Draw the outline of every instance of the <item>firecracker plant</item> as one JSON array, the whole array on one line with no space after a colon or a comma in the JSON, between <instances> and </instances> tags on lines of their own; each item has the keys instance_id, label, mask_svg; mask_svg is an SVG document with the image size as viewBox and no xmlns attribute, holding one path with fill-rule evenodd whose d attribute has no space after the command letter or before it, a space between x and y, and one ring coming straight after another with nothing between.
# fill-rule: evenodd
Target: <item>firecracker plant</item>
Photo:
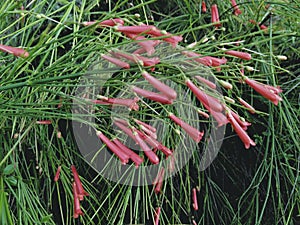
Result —
<instances>
[{"instance_id":1,"label":"firecracker plant","mask_svg":"<svg viewBox=\"0 0 300 225\"><path fill-rule=\"evenodd\" d=\"M219 224L298 224L299 216L299 101L299 43L300 4L296 1L101 1L94 0L26 1L12 1L4 0L0 7L0 111L1 148L0 157L0 224ZM222 135L214 139L214 131ZM251 163L247 164L247 157L251 157ZM230 189L238 191L231 195Z\"/></svg>"}]
</instances>

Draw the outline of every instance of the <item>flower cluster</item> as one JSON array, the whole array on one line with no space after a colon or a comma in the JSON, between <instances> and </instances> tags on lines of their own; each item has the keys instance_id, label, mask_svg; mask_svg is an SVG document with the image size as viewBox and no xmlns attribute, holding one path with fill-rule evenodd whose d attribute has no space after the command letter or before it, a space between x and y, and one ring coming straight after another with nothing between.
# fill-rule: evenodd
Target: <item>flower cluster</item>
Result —
<instances>
[{"instance_id":1,"label":"flower cluster","mask_svg":"<svg viewBox=\"0 0 300 225\"><path fill-rule=\"evenodd\" d=\"M177 36L161 30L152 25L124 26L124 21L119 18L98 23L99 26L113 26L117 32L120 32L137 43L141 48L132 53L116 51L110 51L111 56L106 55L102 55L102 58L114 64L119 67L127 69L131 67L129 62L138 64L146 68L141 73L142 77L152 85L158 92L153 92L133 85L131 90L139 96L156 102L162 104L173 104L177 97L176 91L162 82L154 76L147 72L147 68L152 68L149 70L154 71L156 65L160 63L160 59L157 57L150 58L140 55L145 53L149 56L155 53L155 48L161 41L168 42L174 47L182 40L182 36ZM230 123L247 148L256 144L249 138L246 132L245 125L237 114L230 110L226 100L234 104L234 100L228 97L220 98L207 93L208 89L216 90L216 84L205 77L199 76L194 77L199 83L198 85L189 78L185 80L185 84L202 104L206 110L206 112L198 109L199 114L205 118L209 118L209 113L217 122L219 127ZM148 133L140 134L144 131L133 131L126 124L117 122L117 125L130 136L139 144L153 164L160 162L153 154L149 155L149 149L147 144L154 148L156 145L149 141L152 137ZM189 50L184 50L180 53L188 59L206 66L215 67L218 71L222 70L220 66L225 64L229 61L226 57L219 58L212 56L204 56L197 52ZM283 99L278 95L282 89L262 84L242 75L243 81L263 96L276 104ZM169 113L169 118L183 129L197 143L202 139L203 133L192 127L185 122L181 120L172 113ZM99 104L119 104L127 106L130 109L138 110L137 102L131 99L121 101L109 99L93 100ZM222 48L223 54L238 58L242 60L251 61L253 56L248 52L233 50ZM211 20L218 29L221 25L217 4L211 5ZM244 100L238 97L241 107L245 107L251 113L257 112L251 105ZM223 80L218 80L219 84L226 89L232 90L233 86L230 82ZM242 12L235 1L231 1L235 16L239 16ZM202 13L207 12L205 1L202 1ZM146 37L153 37L160 38L160 40L151 40ZM96 24L95 22L91 23L86 22L84 25ZM146 146L142 140L148 140ZM198 86L204 86L204 89ZM142 135L143 139L140 139Z\"/></svg>"},{"instance_id":2,"label":"flower cluster","mask_svg":"<svg viewBox=\"0 0 300 225\"><path fill-rule=\"evenodd\" d=\"M110 27L115 32L132 41L138 47L132 52L128 51L112 50L100 55L103 61L117 67L132 71L138 68L137 75L156 91L152 91L130 84L130 90L135 98L115 98L108 96L97 96L97 99L86 99L96 105L115 105L125 107L132 111L129 119L119 118L113 118L113 123L121 132L134 141L142 151L138 153L126 146L124 140L110 134L104 130L95 129L98 137L102 142L123 165L132 162L137 167L146 162L144 155L152 165L158 165L164 157L173 162L167 170L173 172L175 159L173 150L160 140L155 127L134 117L142 107L143 99L158 105L166 112L165 118L172 126L183 130L187 137L197 144L201 141L204 135L204 131L190 125L189 121L183 121L177 113L167 111L166 107L177 102L179 93L166 82L159 79L157 71L162 59L154 55L158 46L162 43L168 43L176 50L179 43L183 40L182 36L175 35L151 25L142 24L136 25L126 25L124 20L120 18L115 18L100 22L96 21L83 22L83 26L99 27L103 29ZM233 107L239 105L241 109L245 109L254 114L258 111L250 104L243 99L237 96L238 104L231 97L218 95L217 83L227 91L234 93L236 86L229 80L217 79L213 76L202 76L198 74L194 76L183 75L179 82L199 103L195 109L205 120L211 119L217 122L219 128L229 123L243 143L246 149L256 145L246 132L251 123L244 120ZM246 61L251 63L254 57L249 51L238 46L233 48L219 48L220 57L211 56L190 48L177 48L184 61L188 63L192 62L200 67L208 67L215 71L220 71L231 60L242 62ZM276 105L283 99L278 95L282 92L280 88L258 82L245 75L242 66L240 66L241 72L237 75L241 85L245 84ZM74 199L74 218L83 214L80 208L80 201L88 194L84 191L75 167L71 167L74 177L73 189ZM219 15L217 4L213 4L209 10L206 5L205 1L202 1L202 13L207 13L210 9L212 25L219 29L222 25ZM160 167L155 180L153 181L154 191L157 195L162 192L163 182L166 176L167 167ZM194 210L198 211L198 205L196 188L192 188L192 205ZM232 0L231 3L234 16L238 16L242 13L236 1ZM161 209L159 206L155 213L155 224L158 224ZM12 54L25 57L26 53L20 53L18 51ZM251 67L246 65L245 69L251 72ZM47 122L39 121L38 124L48 124ZM59 174L55 178L56 182Z\"/></svg>"},{"instance_id":3,"label":"flower cluster","mask_svg":"<svg viewBox=\"0 0 300 225\"><path fill-rule=\"evenodd\" d=\"M76 169L74 165L71 165L71 169L73 176L74 181L72 182L73 198L74 213L73 216L75 219L79 217L79 215L84 215L84 214L81 209L80 202L80 201L84 200L84 196L89 196L89 195L84 189L81 182L80 178ZM54 178L54 182L57 182L59 179L61 170L61 166L59 166L57 170Z\"/></svg>"}]
</instances>

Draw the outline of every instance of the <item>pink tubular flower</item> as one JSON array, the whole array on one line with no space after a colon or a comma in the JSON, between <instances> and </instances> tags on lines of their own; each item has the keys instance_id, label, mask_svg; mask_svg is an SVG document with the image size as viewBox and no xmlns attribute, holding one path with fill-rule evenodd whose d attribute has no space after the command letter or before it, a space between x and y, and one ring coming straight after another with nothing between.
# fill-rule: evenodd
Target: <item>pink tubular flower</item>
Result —
<instances>
[{"instance_id":1,"label":"pink tubular flower","mask_svg":"<svg viewBox=\"0 0 300 225\"><path fill-rule=\"evenodd\" d=\"M237 51L233 50L227 50L229 51L225 51L225 55L226 54L240 58L246 60L251 60L251 54L244 52Z\"/></svg>"},{"instance_id":2,"label":"pink tubular flower","mask_svg":"<svg viewBox=\"0 0 300 225\"><path fill-rule=\"evenodd\" d=\"M136 55L122 52L120 51L111 51L110 53L116 57L120 59L120 58L124 58L131 61L135 63L139 63L139 60Z\"/></svg>"},{"instance_id":3,"label":"pink tubular flower","mask_svg":"<svg viewBox=\"0 0 300 225\"><path fill-rule=\"evenodd\" d=\"M193 207L196 212L198 209L198 204L197 197L196 188L193 188L192 191Z\"/></svg>"},{"instance_id":4,"label":"pink tubular flower","mask_svg":"<svg viewBox=\"0 0 300 225\"><path fill-rule=\"evenodd\" d=\"M257 113L256 112L253 106L252 106L244 100L243 99L238 97L239 102L245 107L246 107L249 112L253 114Z\"/></svg>"},{"instance_id":5,"label":"pink tubular flower","mask_svg":"<svg viewBox=\"0 0 300 225\"><path fill-rule=\"evenodd\" d=\"M264 85L265 87L269 89L276 94L282 93L282 89L278 86L276 87L268 85Z\"/></svg>"},{"instance_id":6,"label":"pink tubular flower","mask_svg":"<svg viewBox=\"0 0 300 225\"><path fill-rule=\"evenodd\" d=\"M221 27L221 22L220 24L218 9L216 4L213 4L211 7L211 22L213 23L217 23L213 25L216 27L217 28Z\"/></svg>"},{"instance_id":7,"label":"pink tubular flower","mask_svg":"<svg viewBox=\"0 0 300 225\"><path fill-rule=\"evenodd\" d=\"M161 192L161 188L163 183L165 171L163 167L158 171L158 172L157 176L154 181L153 184L154 186L155 184L155 186L154 190L156 194L160 193Z\"/></svg>"},{"instance_id":8,"label":"pink tubular flower","mask_svg":"<svg viewBox=\"0 0 300 225\"><path fill-rule=\"evenodd\" d=\"M80 214L81 215L84 215L80 207L80 196L79 198L77 190L78 188L75 182L72 183L73 190L74 206L74 212L73 216L74 218L78 218Z\"/></svg>"},{"instance_id":9,"label":"pink tubular flower","mask_svg":"<svg viewBox=\"0 0 300 225\"><path fill-rule=\"evenodd\" d=\"M145 143L137 132L134 132L134 135L137 142L148 158L152 164L157 164L159 163L159 159L157 155L150 149L146 143Z\"/></svg>"},{"instance_id":10,"label":"pink tubular flower","mask_svg":"<svg viewBox=\"0 0 300 225\"><path fill-rule=\"evenodd\" d=\"M130 149L117 139L114 139L113 141L115 145L117 145L125 154L129 156L132 161L134 162L136 167L140 167L138 166L143 162L143 158L140 157L140 156Z\"/></svg>"},{"instance_id":11,"label":"pink tubular flower","mask_svg":"<svg viewBox=\"0 0 300 225\"><path fill-rule=\"evenodd\" d=\"M7 53L15 55L13 56L21 57L25 58L29 56L29 53L25 50L21 48L14 47L0 44L0 51L6 52Z\"/></svg>"},{"instance_id":12,"label":"pink tubular flower","mask_svg":"<svg viewBox=\"0 0 300 225\"><path fill-rule=\"evenodd\" d=\"M176 47L179 41L180 43L183 39L182 36L173 35L171 37L163 38L163 40L171 44L172 44L173 47ZM171 35L170 33L167 33L166 37L167 36Z\"/></svg>"},{"instance_id":13,"label":"pink tubular flower","mask_svg":"<svg viewBox=\"0 0 300 225\"><path fill-rule=\"evenodd\" d=\"M197 225L196 221L194 220L192 220L193 225Z\"/></svg>"},{"instance_id":14,"label":"pink tubular flower","mask_svg":"<svg viewBox=\"0 0 300 225\"><path fill-rule=\"evenodd\" d=\"M249 149L251 144L253 146L255 146L256 145L254 141L250 138L246 132L239 124L232 115L230 111L227 111L227 117L233 128L240 138L244 144L246 149Z\"/></svg>"},{"instance_id":15,"label":"pink tubular flower","mask_svg":"<svg viewBox=\"0 0 300 225\"><path fill-rule=\"evenodd\" d=\"M149 34L153 31L155 31L158 29L155 26L151 25L140 25L136 26L117 26L116 29L117 31L128 34L128 33L135 34L139 34L143 33L145 34Z\"/></svg>"},{"instance_id":16,"label":"pink tubular flower","mask_svg":"<svg viewBox=\"0 0 300 225\"><path fill-rule=\"evenodd\" d=\"M157 134L154 132L150 130L146 127L142 125L139 125L140 129L147 135L153 139L157 139Z\"/></svg>"},{"instance_id":17,"label":"pink tubular flower","mask_svg":"<svg viewBox=\"0 0 300 225\"><path fill-rule=\"evenodd\" d=\"M149 40L143 36L139 36L135 34L125 32L124 34L128 37L133 40L137 40L138 41L137 44L141 46L144 51L147 52L148 55L150 55L154 54L155 50L154 46L155 47L161 41L157 40ZM142 51L141 53L143 53Z\"/></svg>"},{"instance_id":18,"label":"pink tubular flower","mask_svg":"<svg viewBox=\"0 0 300 225\"><path fill-rule=\"evenodd\" d=\"M176 91L163 83L154 77L149 74L148 72L144 71L142 71L142 76L155 88L167 97L172 100L176 99L177 95Z\"/></svg>"},{"instance_id":19,"label":"pink tubular flower","mask_svg":"<svg viewBox=\"0 0 300 225\"><path fill-rule=\"evenodd\" d=\"M155 128L152 126L148 124L137 119L134 119L134 121L138 124L143 126L155 133L156 132L156 128Z\"/></svg>"},{"instance_id":20,"label":"pink tubular flower","mask_svg":"<svg viewBox=\"0 0 300 225\"><path fill-rule=\"evenodd\" d=\"M218 99L215 98L206 94L206 93L202 91L196 86L189 80L189 79L185 82L188 87L196 96L201 103L208 109L209 109L213 110L217 112L221 112L223 109L223 107Z\"/></svg>"},{"instance_id":21,"label":"pink tubular flower","mask_svg":"<svg viewBox=\"0 0 300 225\"><path fill-rule=\"evenodd\" d=\"M141 56L137 54L134 55L138 58L138 60L142 61L144 66L154 66L159 63L160 63L160 59L157 57L149 58Z\"/></svg>"},{"instance_id":22,"label":"pink tubular flower","mask_svg":"<svg viewBox=\"0 0 300 225\"><path fill-rule=\"evenodd\" d=\"M167 157L173 154L173 152L168 148L159 142L155 139L148 135L147 135L140 131L136 129L133 130L138 133L138 134L142 139L143 140L154 149L162 151Z\"/></svg>"},{"instance_id":23,"label":"pink tubular flower","mask_svg":"<svg viewBox=\"0 0 300 225\"><path fill-rule=\"evenodd\" d=\"M139 109L139 105L137 103L139 99L139 98L135 97L137 98L132 99L128 99L114 98L108 98L107 100L103 100L106 102L110 104L117 105L121 105L126 106L131 110L133 110L138 111Z\"/></svg>"},{"instance_id":24,"label":"pink tubular flower","mask_svg":"<svg viewBox=\"0 0 300 225\"><path fill-rule=\"evenodd\" d=\"M158 145L158 150L162 151L166 156L167 157L174 155L173 154L172 150L171 150L165 146L160 143L159 147Z\"/></svg>"},{"instance_id":25,"label":"pink tubular flower","mask_svg":"<svg viewBox=\"0 0 300 225\"><path fill-rule=\"evenodd\" d=\"M238 123L242 128L243 130L247 130L247 127L251 125L252 124L246 121L242 121L239 115L232 111L229 112L231 113L233 117Z\"/></svg>"},{"instance_id":26,"label":"pink tubular flower","mask_svg":"<svg viewBox=\"0 0 300 225\"><path fill-rule=\"evenodd\" d=\"M58 166L54 179L54 182L57 182L59 178L61 169L61 166Z\"/></svg>"},{"instance_id":27,"label":"pink tubular flower","mask_svg":"<svg viewBox=\"0 0 300 225\"><path fill-rule=\"evenodd\" d=\"M114 19L105 20L100 22L94 21L83 22L82 24L85 26L90 26L95 24L98 23L97 25L103 27L109 26L108 27L114 26L119 24L122 25L124 24L124 21L122 19L118 18L114 18Z\"/></svg>"},{"instance_id":28,"label":"pink tubular flower","mask_svg":"<svg viewBox=\"0 0 300 225\"><path fill-rule=\"evenodd\" d=\"M127 63L120 60L116 58L111 57L107 55L102 54L101 57L106 60L120 67L125 69L129 69L130 67L131 66Z\"/></svg>"},{"instance_id":29,"label":"pink tubular flower","mask_svg":"<svg viewBox=\"0 0 300 225\"><path fill-rule=\"evenodd\" d=\"M84 190L81 182L77 171L74 165L71 165L71 168L76 186L77 193L79 200L83 200L84 196L89 196L89 194Z\"/></svg>"},{"instance_id":30,"label":"pink tubular flower","mask_svg":"<svg viewBox=\"0 0 300 225\"><path fill-rule=\"evenodd\" d=\"M154 225L159 225L159 219L161 211L161 209L162 208L158 207L155 212L155 218L154 216L155 221Z\"/></svg>"},{"instance_id":31,"label":"pink tubular flower","mask_svg":"<svg viewBox=\"0 0 300 225\"><path fill-rule=\"evenodd\" d=\"M205 84L211 88L214 89L216 89L216 84L200 76L195 76L196 79L201 82Z\"/></svg>"},{"instance_id":32,"label":"pink tubular flower","mask_svg":"<svg viewBox=\"0 0 300 225\"><path fill-rule=\"evenodd\" d=\"M125 153L116 145L105 136L102 132L98 131L97 130L96 134L107 146L120 160L123 165L125 165L129 160L129 156Z\"/></svg>"},{"instance_id":33,"label":"pink tubular flower","mask_svg":"<svg viewBox=\"0 0 300 225\"><path fill-rule=\"evenodd\" d=\"M52 121L50 120L39 120L41 121L36 121L36 124L43 125L48 125L52 124Z\"/></svg>"},{"instance_id":34,"label":"pink tubular flower","mask_svg":"<svg viewBox=\"0 0 300 225\"><path fill-rule=\"evenodd\" d=\"M225 125L229 122L227 118L223 113L224 112L217 112L213 110L209 109L208 110L212 116L217 122L218 123L218 127Z\"/></svg>"},{"instance_id":35,"label":"pink tubular flower","mask_svg":"<svg viewBox=\"0 0 300 225\"><path fill-rule=\"evenodd\" d=\"M257 82L253 80L248 78L249 77L245 77L244 80L245 82L257 92L267 99L271 101L276 105L278 105L278 102L281 101L282 101L282 98L277 94L280 93L282 90L279 88L278 88L267 85L262 84Z\"/></svg>"},{"instance_id":36,"label":"pink tubular flower","mask_svg":"<svg viewBox=\"0 0 300 225\"><path fill-rule=\"evenodd\" d=\"M217 67L226 63L227 63L227 59L223 57L221 59L219 58L214 57L210 56L205 56L202 58L204 58L208 59L212 61L212 65L213 67Z\"/></svg>"},{"instance_id":37,"label":"pink tubular flower","mask_svg":"<svg viewBox=\"0 0 300 225\"><path fill-rule=\"evenodd\" d=\"M126 124L119 122L121 121L114 121L114 124L117 126L123 131L136 142L137 142L135 136L134 137L132 130L127 126L129 125L124 125Z\"/></svg>"},{"instance_id":38,"label":"pink tubular flower","mask_svg":"<svg viewBox=\"0 0 300 225\"><path fill-rule=\"evenodd\" d=\"M194 141L198 143L202 138L204 134L203 130L202 132L199 131L195 128L184 122L173 114L171 113L169 113L169 118L173 120L176 124L183 128L187 133Z\"/></svg>"},{"instance_id":39,"label":"pink tubular flower","mask_svg":"<svg viewBox=\"0 0 300 225\"><path fill-rule=\"evenodd\" d=\"M208 66L212 66L212 60L206 57L194 52L190 51L182 51L182 55L183 54L191 58L195 61L204 65Z\"/></svg>"},{"instance_id":40,"label":"pink tubular flower","mask_svg":"<svg viewBox=\"0 0 300 225\"><path fill-rule=\"evenodd\" d=\"M239 8L235 0L231 0L231 3L234 8L234 14L237 16L241 14L242 14L242 12Z\"/></svg>"},{"instance_id":41,"label":"pink tubular flower","mask_svg":"<svg viewBox=\"0 0 300 225\"><path fill-rule=\"evenodd\" d=\"M168 98L164 95L157 93L149 91L133 86L132 89L135 93L142 96L146 98L154 101L159 102L162 104L172 104L173 102L174 101Z\"/></svg>"},{"instance_id":42,"label":"pink tubular flower","mask_svg":"<svg viewBox=\"0 0 300 225\"><path fill-rule=\"evenodd\" d=\"M204 13L208 12L207 11L207 7L205 1L203 0L201 6L201 11Z\"/></svg>"}]
</instances>

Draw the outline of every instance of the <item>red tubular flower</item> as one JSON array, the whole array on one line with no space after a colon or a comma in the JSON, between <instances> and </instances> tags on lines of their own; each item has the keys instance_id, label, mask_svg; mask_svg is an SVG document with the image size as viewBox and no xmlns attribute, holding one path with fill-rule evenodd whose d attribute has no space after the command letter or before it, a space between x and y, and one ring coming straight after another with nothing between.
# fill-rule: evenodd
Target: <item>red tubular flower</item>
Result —
<instances>
[{"instance_id":1,"label":"red tubular flower","mask_svg":"<svg viewBox=\"0 0 300 225\"><path fill-rule=\"evenodd\" d=\"M135 63L139 63L141 62L143 66L154 66L160 62L160 59L157 57L150 58L144 57L138 54L131 54L120 52L111 52L113 55L119 58L125 58Z\"/></svg>"},{"instance_id":2,"label":"red tubular flower","mask_svg":"<svg viewBox=\"0 0 300 225\"><path fill-rule=\"evenodd\" d=\"M238 123L242 128L243 130L247 130L247 127L251 125L252 124L246 121L243 121L241 120L239 115L232 111L230 111L230 112L233 117Z\"/></svg>"},{"instance_id":3,"label":"red tubular flower","mask_svg":"<svg viewBox=\"0 0 300 225\"><path fill-rule=\"evenodd\" d=\"M204 13L208 12L207 11L207 7L205 1L202 1L201 7L201 11Z\"/></svg>"},{"instance_id":4,"label":"red tubular flower","mask_svg":"<svg viewBox=\"0 0 300 225\"><path fill-rule=\"evenodd\" d=\"M153 31L155 31L158 29L155 26L151 25L139 25L137 26L117 26L116 29L118 31L127 34L129 33L134 34L140 34L142 33L149 34Z\"/></svg>"},{"instance_id":5,"label":"red tubular flower","mask_svg":"<svg viewBox=\"0 0 300 225\"><path fill-rule=\"evenodd\" d=\"M159 142L155 139L150 136L147 135L140 131L136 129L133 130L138 133L139 136L153 148L157 150L161 150L167 157L173 154L173 152L168 148Z\"/></svg>"},{"instance_id":6,"label":"red tubular flower","mask_svg":"<svg viewBox=\"0 0 300 225\"><path fill-rule=\"evenodd\" d=\"M142 71L142 76L155 88L166 96L170 99L172 100L176 99L177 95L176 91L163 83L145 71Z\"/></svg>"},{"instance_id":7,"label":"red tubular flower","mask_svg":"<svg viewBox=\"0 0 300 225\"><path fill-rule=\"evenodd\" d=\"M196 96L201 103L209 110L213 110L217 112L221 112L223 110L223 106L221 104L219 100L213 97L208 95L202 91L197 87L196 87L189 79L185 82L188 87Z\"/></svg>"},{"instance_id":8,"label":"red tubular flower","mask_svg":"<svg viewBox=\"0 0 300 225\"><path fill-rule=\"evenodd\" d=\"M113 19L105 20L101 22L93 21L83 22L82 24L85 26L90 26L95 24L98 23L97 25L100 26L104 27L108 26L109 27L114 26L120 24L118 25L123 25L124 23L125 22L121 19L119 18L115 18Z\"/></svg>"},{"instance_id":9,"label":"red tubular flower","mask_svg":"<svg viewBox=\"0 0 300 225\"><path fill-rule=\"evenodd\" d=\"M173 154L172 150L171 150L165 146L160 143L159 148L158 146L158 150L162 151L166 156L167 157L172 156L170 155L174 155Z\"/></svg>"},{"instance_id":10,"label":"red tubular flower","mask_svg":"<svg viewBox=\"0 0 300 225\"><path fill-rule=\"evenodd\" d=\"M224 112L217 112L208 108L209 107L206 107L212 116L217 122L218 123L218 127L225 125L229 122L227 118L223 113Z\"/></svg>"},{"instance_id":11,"label":"red tubular flower","mask_svg":"<svg viewBox=\"0 0 300 225\"><path fill-rule=\"evenodd\" d=\"M127 127L129 126L125 125L122 123L118 121L114 121L114 124L117 126L123 131L136 142L135 136L133 134L131 129Z\"/></svg>"},{"instance_id":12,"label":"red tubular flower","mask_svg":"<svg viewBox=\"0 0 300 225\"><path fill-rule=\"evenodd\" d=\"M217 23L213 25L217 28L220 27L221 27L221 22L220 24L218 9L216 4L213 4L211 7L211 22L213 23Z\"/></svg>"},{"instance_id":13,"label":"red tubular flower","mask_svg":"<svg viewBox=\"0 0 300 225\"><path fill-rule=\"evenodd\" d=\"M173 47L176 47L179 41L180 43L183 39L182 36L180 36L172 35L171 37L163 38L163 40L171 44L172 44ZM168 33L167 33L168 36L172 34Z\"/></svg>"},{"instance_id":14,"label":"red tubular flower","mask_svg":"<svg viewBox=\"0 0 300 225\"><path fill-rule=\"evenodd\" d=\"M195 76L196 79L201 82L205 84L211 88L214 89L216 89L216 84L200 76Z\"/></svg>"},{"instance_id":15,"label":"red tubular flower","mask_svg":"<svg viewBox=\"0 0 300 225\"><path fill-rule=\"evenodd\" d=\"M202 138L204 134L204 131L201 132L199 131L195 128L184 122L173 114L171 113L169 113L169 118L173 120L176 124L183 128L187 133L194 141L198 143Z\"/></svg>"},{"instance_id":16,"label":"red tubular flower","mask_svg":"<svg viewBox=\"0 0 300 225\"><path fill-rule=\"evenodd\" d=\"M231 3L234 8L234 14L237 16L241 14L242 14L242 12L239 8L235 0L231 0Z\"/></svg>"},{"instance_id":17,"label":"red tubular flower","mask_svg":"<svg viewBox=\"0 0 300 225\"><path fill-rule=\"evenodd\" d=\"M39 120L41 121L36 121L36 124L43 125L48 125L52 124L52 121L50 120Z\"/></svg>"},{"instance_id":18,"label":"red tubular flower","mask_svg":"<svg viewBox=\"0 0 300 225\"><path fill-rule=\"evenodd\" d=\"M271 101L276 105L278 105L278 102L281 101L282 101L282 98L277 94L282 91L281 90L281 89L276 88L271 86L262 84L250 79L247 77L245 77L244 81L257 92L267 99Z\"/></svg>"},{"instance_id":19,"label":"red tubular flower","mask_svg":"<svg viewBox=\"0 0 300 225\"><path fill-rule=\"evenodd\" d=\"M146 127L142 125L139 125L140 129L150 137L153 139L157 139L157 134L154 132L150 130Z\"/></svg>"},{"instance_id":20,"label":"red tubular flower","mask_svg":"<svg viewBox=\"0 0 300 225\"><path fill-rule=\"evenodd\" d=\"M159 163L159 159L158 157L148 146L142 139L137 132L134 132L134 135L137 142L148 158L152 164L157 164Z\"/></svg>"},{"instance_id":21,"label":"red tubular flower","mask_svg":"<svg viewBox=\"0 0 300 225\"><path fill-rule=\"evenodd\" d=\"M106 101L102 100L94 99L96 100L92 99L88 99L89 101L95 104L104 105L112 105Z\"/></svg>"},{"instance_id":22,"label":"red tubular flower","mask_svg":"<svg viewBox=\"0 0 300 225\"><path fill-rule=\"evenodd\" d=\"M123 152L120 148L107 138L102 132L98 131L97 130L96 134L107 146L120 160L123 165L129 162L129 156Z\"/></svg>"},{"instance_id":23,"label":"red tubular flower","mask_svg":"<svg viewBox=\"0 0 300 225\"><path fill-rule=\"evenodd\" d=\"M196 212L198 209L198 204L197 197L196 188L193 188L192 191L193 207Z\"/></svg>"},{"instance_id":24,"label":"red tubular flower","mask_svg":"<svg viewBox=\"0 0 300 225\"><path fill-rule=\"evenodd\" d=\"M143 126L155 133L156 132L156 128L155 128L152 126L148 124L137 119L134 119L134 121L138 124Z\"/></svg>"},{"instance_id":25,"label":"red tubular flower","mask_svg":"<svg viewBox=\"0 0 300 225\"><path fill-rule=\"evenodd\" d=\"M154 190L156 194L160 193L161 192L161 188L163 184L163 182L165 171L163 167L159 170L159 171L156 178L155 179L153 183L154 187L155 186Z\"/></svg>"},{"instance_id":26,"label":"red tubular flower","mask_svg":"<svg viewBox=\"0 0 300 225\"><path fill-rule=\"evenodd\" d=\"M80 207L80 196L79 198L77 190L79 188L77 187L75 182L72 183L73 190L74 206L74 212L73 216L74 218L78 218L80 214L81 215L84 215Z\"/></svg>"},{"instance_id":27,"label":"red tubular flower","mask_svg":"<svg viewBox=\"0 0 300 225\"><path fill-rule=\"evenodd\" d=\"M155 37L163 37L162 39L167 42L171 44L172 44L173 47L176 47L177 44L183 40L182 36L177 36L172 34L165 31L162 31L156 28L157 29L153 29L146 33L148 34Z\"/></svg>"},{"instance_id":28,"label":"red tubular flower","mask_svg":"<svg viewBox=\"0 0 300 225\"><path fill-rule=\"evenodd\" d=\"M13 56L21 57L25 58L29 56L29 53L25 50L21 48L14 47L0 44L0 51L6 52L7 53L15 55Z\"/></svg>"},{"instance_id":29,"label":"red tubular flower","mask_svg":"<svg viewBox=\"0 0 300 225\"><path fill-rule=\"evenodd\" d=\"M254 108L254 107L251 106L251 105L241 98L238 97L239 102L245 107L247 108L247 109L250 113L255 114L256 112Z\"/></svg>"},{"instance_id":30,"label":"red tubular flower","mask_svg":"<svg viewBox=\"0 0 300 225\"><path fill-rule=\"evenodd\" d=\"M265 84L264 86L276 94L282 93L282 89L278 86L276 87L268 85Z\"/></svg>"},{"instance_id":31,"label":"red tubular flower","mask_svg":"<svg viewBox=\"0 0 300 225\"><path fill-rule=\"evenodd\" d=\"M131 54L122 52L120 51L111 51L110 53L116 57L120 59L120 58L124 58L129 60L135 63L139 63L139 60L136 55Z\"/></svg>"},{"instance_id":32,"label":"red tubular flower","mask_svg":"<svg viewBox=\"0 0 300 225\"><path fill-rule=\"evenodd\" d=\"M84 196L89 196L89 194L84 190L81 182L77 171L74 165L71 165L71 169L73 174L75 185L76 183L76 188L79 200L83 200Z\"/></svg>"},{"instance_id":33,"label":"red tubular flower","mask_svg":"<svg viewBox=\"0 0 300 225\"><path fill-rule=\"evenodd\" d=\"M249 149L251 144L253 146L255 146L256 145L254 141L250 138L246 132L239 124L232 115L230 111L227 111L227 117L233 128L240 138L244 144L246 149Z\"/></svg>"},{"instance_id":34,"label":"red tubular flower","mask_svg":"<svg viewBox=\"0 0 300 225\"><path fill-rule=\"evenodd\" d=\"M125 154L129 156L132 161L134 162L136 167L140 167L138 166L143 162L143 158L140 157L140 156L130 149L117 139L114 139L113 141L115 145L117 145Z\"/></svg>"},{"instance_id":35,"label":"red tubular flower","mask_svg":"<svg viewBox=\"0 0 300 225\"><path fill-rule=\"evenodd\" d=\"M251 54L244 52L237 51L233 50L227 50L229 51L225 51L225 55L226 54L240 58L246 60L251 60Z\"/></svg>"},{"instance_id":36,"label":"red tubular flower","mask_svg":"<svg viewBox=\"0 0 300 225\"><path fill-rule=\"evenodd\" d=\"M103 100L111 104L116 105L120 105L127 106L129 109L137 111L139 110L139 105L137 103L139 99L140 98L129 99L113 98L108 98L107 100Z\"/></svg>"},{"instance_id":37,"label":"red tubular flower","mask_svg":"<svg viewBox=\"0 0 300 225\"><path fill-rule=\"evenodd\" d=\"M161 211L161 207L158 207L155 212L155 221L154 225L159 225L159 219Z\"/></svg>"},{"instance_id":38,"label":"red tubular flower","mask_svg":"<svg viewBox=\"0 0 300 225\"><path fill-rule=\"evenodd\" d=\"M140 95L146 98L154 101L159 102L162 104L172 104L173 102L173 100L171 100L164 95L157 93L149 91L133 86L132 90L139 95Z\"/></svg>"},{"instance_id":39,"label":"red tubular flower","mask_svg":"<svg viewBox=\"0 0 300 225\"><path fill-rule=\"evenodd\" d=\"M61 166L58 166L54 179L54 182L57 182L59 178L61 169Z\"/></svg>"},{"instance_id":40,"label":"red tubular flower","mask_svg":"<svg viewBox=\"0 0 300 225\"><path fill-rule=\"evenodd\" d=\"M111 57L107 55L102 54L101 57L106 60L122 68L129 69L130 67L131 66L127 63L115 58Z\"/></svg>"},{"instance_id":41,"label":"red tubular flower","mask_svg":"<svg viewBox=\"0 0 300 225\"><path fill-rule=\"evenodd\" d=\"M212 60L197 53L190 51L182 51L182 55L183 54L189 57L190 57L195 61L204 65L208 66L212 66Z\"/></svg>"},{"instance_id":42,"label":"red tubular flower","mask_svg":"<svg viewBox=\"0 0 300 225\"><path fill-rule=\"evenodd\" d=\"M137 40L138 41L137 44L141 46L144 51L145 49L145 53L146 51L148 55L152 55L155 51L155 48L153 48L161 42L158 40L149 40L143 36L139 36L135 34L123 32L126 36L133 40ZM140 52L140 54L142 53L144 52Z\"/></svg>"},{"instance_id":43,"label":"red tubular flower","mask_svg":"<svg viewBox=\"0 0 300 225\"><path fill-rule=\"evenodd\" d=\"M212 61L212 65L213 67L217 67L226 63L227 61L227 59L223 57L221 59L214 57L208 56L204 56L206 57L202 57L208 59Z\"/></svg>"},{"instance_id":44,"label":"red tubular flower","mask_svg":"<svg viewBox=\"0 0 300 225\"><path fill-rule=\"evenodd\" d=\"M160 63L160 59L157 57L149 58L141 56L137 54L134 55L138 58L138 60L142 61L144 66L154 66L159 63Z\"/></svg>"}]
</instances>

